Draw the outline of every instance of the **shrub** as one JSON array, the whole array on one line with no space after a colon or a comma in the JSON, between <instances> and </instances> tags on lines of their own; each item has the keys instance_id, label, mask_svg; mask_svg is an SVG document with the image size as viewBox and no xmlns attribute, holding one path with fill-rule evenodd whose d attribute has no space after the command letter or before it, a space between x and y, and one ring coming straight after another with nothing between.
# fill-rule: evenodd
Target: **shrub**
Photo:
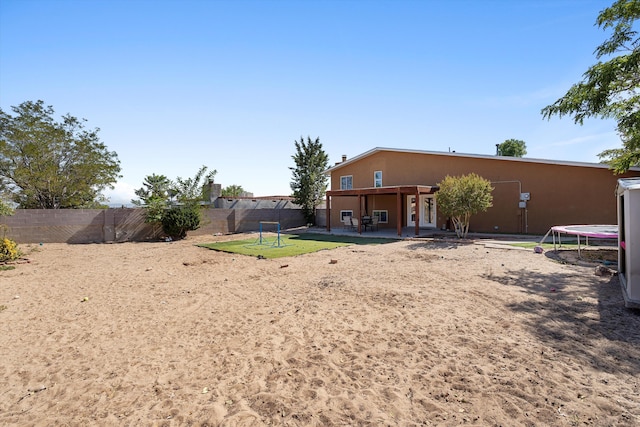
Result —
<instances>
[{"instance_id":1,"label":"shrub","mask_svg":"<svg viewBox=\"0 0 640 427\"><path fill-rule=\"evenodd\" d=\"M15 241L9 239L5 237L0 242L0 262L9 261L14 260L20 257L21 253Z\"/></svg>"},{"instance_id":2,"label":"shrub","mask_svg":"<svg viewBox=\"0 0 640 427\"><path fill-rule=\"evenodd\" d=\"M492 191L491 182L474 173L470 174L457 177L452 177L448 175L438 184L439 188L436 197L440 213L450 217L454 225L454 229L458 237L465 238L468 232L470 219L471 215L479 212L483 212L492 206Z\"/></svg>"},{"instance_id":3,"label":"shrub","mask_svg":"<svg viewBox=\"0 0 640 427\"><path fill-rule=\"evenodd\" d=\"M162 223L163 231L170 237L175 240L186 238L187 231L199 229L201 220L200 207L196 205L185 205L171 208L165 212L162 218Z\"/></svg>"}]
</instances>

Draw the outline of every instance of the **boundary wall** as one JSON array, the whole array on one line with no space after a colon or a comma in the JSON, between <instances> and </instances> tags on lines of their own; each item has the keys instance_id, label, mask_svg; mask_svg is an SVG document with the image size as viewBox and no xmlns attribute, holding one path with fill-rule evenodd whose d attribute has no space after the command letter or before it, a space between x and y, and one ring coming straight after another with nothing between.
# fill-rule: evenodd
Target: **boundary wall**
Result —
<instances>
[{"instance_id":1,"label":"boundary wall","mask_svg":"<svg viewBox=\"0 0 640 427\"><path fill-rule=\"evenodd\" d=\"M20 243L97 243L156 240L164 237L160 226L153 226L144 222L145 212L143 208L111 208L109 209L58 209L54 210L36 209L17 209L12 216L0 216L0 224L6 225L6 236ZM280 222L282 230L306 225L301 210L297 209L232 209L204 208L200 229L189 232L189 235L228 234L255 231L259 230L260 221ZM0 229L0 238L5 233ZM267 226L266 231L271 231Z\"/></svg>"}]
</instances>

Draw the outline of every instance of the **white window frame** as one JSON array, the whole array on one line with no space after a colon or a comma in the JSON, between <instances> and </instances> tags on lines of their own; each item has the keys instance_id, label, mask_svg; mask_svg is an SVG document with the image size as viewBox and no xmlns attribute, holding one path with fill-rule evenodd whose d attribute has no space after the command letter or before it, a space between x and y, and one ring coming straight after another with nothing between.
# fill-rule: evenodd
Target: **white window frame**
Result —
<instances>
[{"instance_id":1,"label":"white window frame","mask_svg":"<svg viewBox=\"0 0 640 427\"><path fill-rule=\"evenodd\" d=\"M340 189L343 190L349 190L353 188L353 175L348 175L344 176L340 176Z\"/></svg>"},{"instance_id":2,"label":"white window frame","mask_svg":"<svg viewBox=\"0 0 640 427\"><path fill-rule=\"evenodd\" d=\"M347 217L353 217L353 210L340 210L340 222L344 222L344 218Z\"/></svg>"},{"instance_id":3,"label":"white window frame","mask_svg":"<svg viewBox=\"0 0 640 427\"><path fill-rule=\"evenodd\" d=\"M374 171L374 187L382 187L382 171L380 170L378 171ZM379 174L379 177L376 176Z\"/></svg>"},{"instance_id":4,"label":"white window frame","mask_svg":"<svg viewBox=\"0 0 640 427\"><path fill-rule=\"evenodd\" d=\"M388 223L388 210L374 210L373 209L372 214L373 217L377 216L378 218L378 222L381 223Z\"/></svg>"}]
</instances>

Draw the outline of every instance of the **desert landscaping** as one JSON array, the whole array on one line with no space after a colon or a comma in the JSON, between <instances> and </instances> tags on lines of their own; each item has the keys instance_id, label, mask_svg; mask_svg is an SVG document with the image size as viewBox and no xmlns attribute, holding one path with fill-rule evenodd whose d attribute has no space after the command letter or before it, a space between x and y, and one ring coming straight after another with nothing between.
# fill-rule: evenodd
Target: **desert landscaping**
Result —
<instances>
[{"instance_id":1,"label":"desert landscaping","mask_svg":"<svg viewBox=\"0 0 640 427\"><path fill-rule=\"evenodd\" d=\"M12 269L0 272L0 425L43 426L55 425L182 426L412 426L430 425L525 426L630 426L640 425L640 312L625 308L617 276L594 274L596 263L584 261L574 264L556 255L474 241L410 239L377 245L348 246L294 257L266 259L212 251L195 245L242 236L199 236L171 242L69 245L61 243L22 246L25 258Z\"/></svg>"}]
</instances>

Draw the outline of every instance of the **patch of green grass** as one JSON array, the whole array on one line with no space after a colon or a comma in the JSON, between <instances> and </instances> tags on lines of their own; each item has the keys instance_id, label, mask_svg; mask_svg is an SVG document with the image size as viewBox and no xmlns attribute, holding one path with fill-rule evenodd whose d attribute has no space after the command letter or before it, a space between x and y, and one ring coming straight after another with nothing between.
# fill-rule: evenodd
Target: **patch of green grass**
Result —
<instances>
[{"instance_id":1,"label":"patch of green grass","mask_svg":"<svg viewBox=\"0 0 640 427\"><path fill-rule=\"evenodd\" d=\"M249 239L201 244L197 246L220 251L256 257L261 256L265 258L276 258L293 256L351 245L362 245L383 244L396 241L392 239L369 238L346 236L340 236L307 233L303 234L280 234L280 247L278 247L276 236L270 235L266 238L263 237L263 243L259 245L259 239L257 235Z\"/></svg>"},{"instance_id":2,"label":"patch of green grass","mask_svg":"<svg viewBox=\"0 0 640 427\"><path fill-rule=\"evenodd\" d=\"M6 271L15 269L15 266L11 265L0 265L0 271Z\"/></svg>"},{"instance_id":3,"label":"patch of green grass","mask_svg":"<svg viewBox=\"0 0 640 427\"><path fill-rule=\"evenodd\" d=\"M509 245L520 247L533 249L534 247L539 246L546 250L554 250L554 243L545 243L541 244L537 242L519 242L517 243L512 243ZM562 245L556 242L556 249L570 249L577 250L578 246L577 242L573 243L565 242L563 241ZM580 247L585 249L585 244L583 241Z\"/></svg>"}]
</instances>

